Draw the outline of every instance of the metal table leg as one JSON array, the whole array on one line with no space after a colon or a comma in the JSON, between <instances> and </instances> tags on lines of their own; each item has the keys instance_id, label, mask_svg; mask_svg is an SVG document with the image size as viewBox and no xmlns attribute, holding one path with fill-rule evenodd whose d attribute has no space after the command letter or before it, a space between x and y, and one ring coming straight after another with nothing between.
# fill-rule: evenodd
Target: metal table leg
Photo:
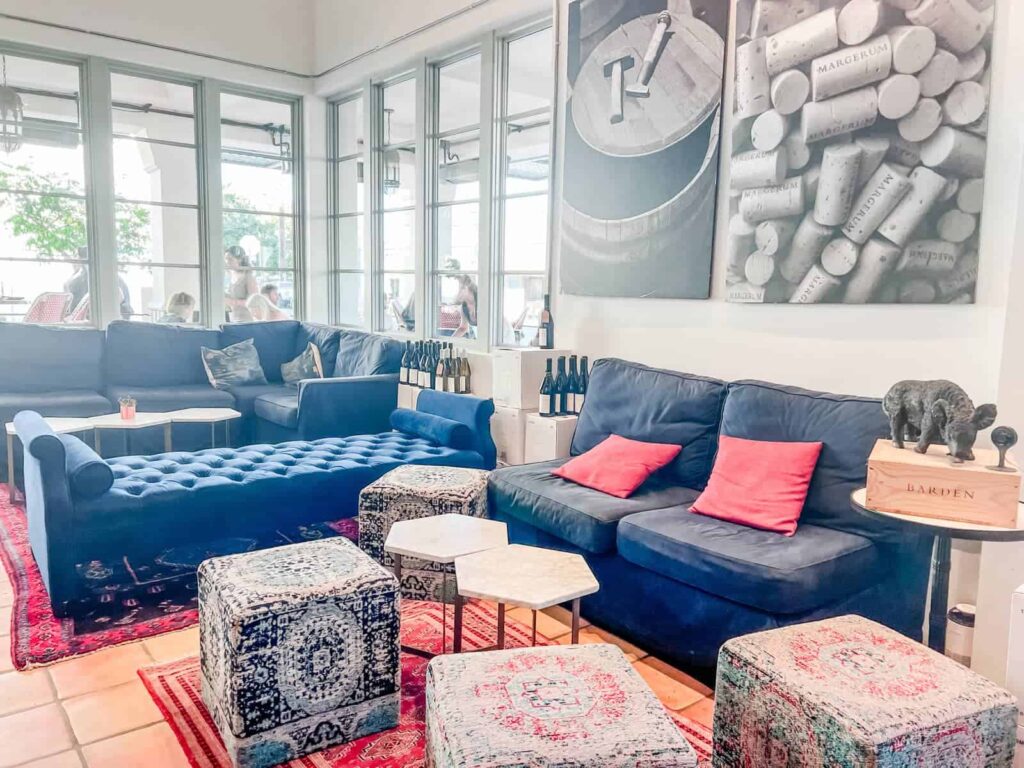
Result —
<instances>
[{"instance_id":1,"label":"metal table leg","mask_svg":"<svg viewBox=\"0 0 1024 768\"><path fill-rule=\"evenodd\" d=\"M172 452L172 430L173 424L169 423L164 426L164 452Z\"/></svg>"},{"instance_id":2,"label":"metal table leg","mask_svg":"<svg viewBox=\"0 0 1024 768\"><path fill-rule=\"evenodd\" d=\"M448 571L446 567L443 567L442 586L442 598L441 602L442 612L442 638L441 655L447 653L447 607L448 583Z\"/></svg>"},{"instance_id":3,"label":"metal table leg","mask_svg":"<svg viewBox=\"0 0 1024 768\"><path fill-rule=\"evenodd\" d=\"M216 447L216 422L210 422L211 445L211 449Z\"/></svg>"},{"instance_id":4,"label":"metal table leg","mask_svg":"<svg viewBox=\"0 0 1024 768\"><path fill-rule=\"evenodd\" d=\"M14 435L8 433L6 438L7 456L8 481L9 491L9 502L13 504L16 500L15 470L14 447Z\"/></svg>"},{"instance_id":5,"label":"metal table leg","mask_svg":"<svg viewBox=\"0 0 1024 768\"><path fill-rule=\"evenodd\" d=\"M498 603L497 634L497 649L505 649L505 603Z\"/></svg>"},{"instance_id":6,"label":"metal table leg","mask_svg":"<svg viewBox=\"0 0 1024 768\"><path fill-rule=\"evenodd\" d=\"M453 653L462 653L462 637L463 609L464 601L457 591L454 597L454 602Z\"/></svg>"},{"instance_id":7,"label":"metal table leg","mask_svg":"<svg viewBox=\"0 0 1024 768\"><path fill-rule=\"evenodd\" d=\"M580 620L580 598L573 599L572 608L572 616L571 639L572 644L579 644Z\"/></svg>"},{"instance_id":8,"label":"metal table leg","mask_svg":"<svg viewBox=\"0 0 1024 768\"><path fill-rule=\"evenodd\" d=\"M948 601L949 579L951 563L951 537L942 535L936 535L932 563L932 582L928 628L928 644L931 649L943 654L945 650Z\"/></svg>"},{"instance_id":9,"label":"metal table leg","mask_svg":"<svg viewBox=\"0 0 1024 768\"><path fill-rule=\"evenodd\" d=\"M533 608L532 613L532 638L531 645L536 647L537 631L537 610Z\"/></svg>"}]
</instances>

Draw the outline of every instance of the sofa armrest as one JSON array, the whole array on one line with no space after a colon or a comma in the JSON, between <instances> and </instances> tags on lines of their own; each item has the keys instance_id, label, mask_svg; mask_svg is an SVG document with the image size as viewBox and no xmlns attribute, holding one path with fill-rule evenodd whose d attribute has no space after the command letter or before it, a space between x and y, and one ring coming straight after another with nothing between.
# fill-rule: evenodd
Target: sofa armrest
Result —
<instances>
[{"instance_id":1,"label":"sofa armrest","mask_svg":"<svg viewBox=\"0 0 1024 768\"><path fill-rule=\"evenodd\" d=\"M398 374L384 374L368 376L302 380L299 385L298 404L298 438L304 440L312 440L327 437L341 437L390 431L390 415L397 406Z\"/></svg>"},{"instance_id":2,"label":"sofa armrest","mask_svg":"<svg viewBox=\"0 0 1024 768\"><path fill-rule=\"evenodd\" d=\"M416 410L456 421L469 427L473 436L473 449L481 455L485 469L495 469L497 453L490 429L490 420L494 412L493 400L430 390L423 390L417 398Z\"/></svg>"}]
</instances>

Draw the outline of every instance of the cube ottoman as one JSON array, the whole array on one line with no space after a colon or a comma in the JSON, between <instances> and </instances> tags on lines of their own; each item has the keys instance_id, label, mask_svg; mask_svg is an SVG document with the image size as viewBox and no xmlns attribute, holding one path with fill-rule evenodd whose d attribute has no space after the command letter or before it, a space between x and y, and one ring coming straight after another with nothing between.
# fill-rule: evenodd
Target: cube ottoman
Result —
<instances>
[{"instance_id":1,"label":"cube ottoman","mask_svg":"<svg viewBox=\"0 0 1024 768\"><path fill-rule=\"evenodd\" d=\"M235 766L263 768L398 725L400 691L398 586L394 576L342 537L205 560L198 570L202 695Z\"/></svg>"},{"instance_id":2,"label":"cube ottoman","mask_svg":"<svg viewBox=\"0 0 1024 768\"><path fill-rule=\"evenodd\" d=\"M618 647L601 644L529 648L435 657L428 665L426 688L426 765L430 768L542 768L546 766L561 768L694 768L697 764L697 756L658 700Z\"/></svg>"},{"instance_id":3,"label":"cube ottoman","mask_svg":"<svg viewBox=\"0 0 1024 768\"><path fill-rule=\"evenodd\" d=\"M748 635L728 641L720 650L714 719L714 768L776 768L780 766L816 766L888 768L1010 768L1014 756L1017 709L1014 696L963 666L879 624L857 616L847 616Z\"/></svg>"},{"instance_id":4,"label":"cube ottoman","mask_svg":"<svg viewBox=\"0 0 1024 768\"><path fill-rule=\"evenodd\" d=\"M404 465L391 471L361 491L359 502L359 546L376 561L389 568L395 566L391 554L384 551L385 540L394 522L444 514L460 514L478 517L487 517L487 484L489 472L455 467ZM454 598L454 579L449 579L449 594L444 594L443 570L454 573L454 566L405 557L402 569L402 595L408 599L452 602Z\"/></svg>"}]
</instances>

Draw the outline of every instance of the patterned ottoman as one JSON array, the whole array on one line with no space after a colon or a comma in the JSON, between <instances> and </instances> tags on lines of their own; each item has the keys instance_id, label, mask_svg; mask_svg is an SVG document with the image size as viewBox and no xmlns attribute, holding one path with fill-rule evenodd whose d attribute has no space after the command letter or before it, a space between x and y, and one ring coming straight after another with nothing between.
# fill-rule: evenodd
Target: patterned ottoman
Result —
<instances>
[{"instance_id":1,"label":"patterned ottoman","mask_svg":"<svg viewBox=\"0 0 1024 768\"><path fill-rule=\"evenodd\" d=\"M1013 696L970 670L885 627L858 616L848 616L743 636L725 643L719 654L714 721L714 767L783 768L832 766L840 768L867 766L874 768L1009 768L1013 761L1017 710Z\"/></svg>"},{"instance_id":2,"label":"patterned ottoman","mask_svg":"<svg viewBox=\"0 0 1024 768\"><path fill-rule=\"evenodd\" d=\"M389 568L393 568L393 559L383 548L393 522L450 513L487 517L487 471L460 468L416 465L404 465L393 470L362 490L359 502L359 546L376 561ZM402 571L402 595L408 599L442 601L443 586L442 571L454 572L453 565L435 563L405 556ZM455 580L449 578L449 594L444 596L444 602L454 602Z\"/></svg>"},{"instance_id":3,"label":"patterned ottoman","mask_svg":"<svg viewBox=\"0 0 1024 768\"><path fill-rule=\"evenodd\" d=\"M694 768L698 758L656 697L618 648L611 645L589 644L576 646L552 646L435 657L428 665L426 689L426 763L429 768L542 768L546 766L561 768Z\"/></svg>"},{"instance_id":4,"label":"patterned ottoman","mask_svg":"<svg viewBox=\"0 0 1024 768\"><path fill-rule=\"evenodd\" d=\"M203 562L198 570L202 695L235 766L269 766L398 725L400 692L398 587L395 578L343 537L211 559Z\"/></svg>"}]
</instances>

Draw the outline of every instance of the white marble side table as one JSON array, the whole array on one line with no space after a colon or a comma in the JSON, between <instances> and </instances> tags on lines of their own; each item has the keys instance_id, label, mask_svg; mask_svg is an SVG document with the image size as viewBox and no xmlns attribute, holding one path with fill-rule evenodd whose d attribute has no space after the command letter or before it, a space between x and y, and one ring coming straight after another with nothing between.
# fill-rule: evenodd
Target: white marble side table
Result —
<instances>
[{"instance_id":1,"label":"white marble side table","mask_svg":"<svg viewBox=\"0 0 1024 768\"><path fill-rule=\"evenodd\" d=\"M211 449L216 447L216 441L217 424L224 423L224 447L230 446L230 422L241 418L242 414L235 409L223 407L198 407L173 411L168 414L173 424L186 423L210 424Z\"/></svg>"},{"instance_id":2,"label":"white marble side table","mask_svg":"<svg viewBox=\"0 0 1024 768\"><path fill-rule=\"evenodd\" d=\"M96 452L102 456L101 443L101 435L104 430L134 430L160 426L164 427L164 451L169 453L172 449L172 422L170 413L142 412L137 412L133 419L123 419L119 413L115 413L93 417L89 419L95 431L94 438Z\"/></svg>"},{"instance_id":3,"label":"white marble side table","mask_svg":"<svg viewBox=\"0 0 1024 768\"><path fill-rule=\"evenodd\" d=\"M521 545L511 545L500 549L494 549L457 558L455 564L458 592L463 597L472 597L498 602L498 648L503 648L505 640L505 606L510 605L529 608L533 613L533 643L536 644L536 611L567 602L572 601L571 643L578 644L580 624L580 598L599 591L599 584L583 557L577 554Z\"/></svg>"}]
</instances>

